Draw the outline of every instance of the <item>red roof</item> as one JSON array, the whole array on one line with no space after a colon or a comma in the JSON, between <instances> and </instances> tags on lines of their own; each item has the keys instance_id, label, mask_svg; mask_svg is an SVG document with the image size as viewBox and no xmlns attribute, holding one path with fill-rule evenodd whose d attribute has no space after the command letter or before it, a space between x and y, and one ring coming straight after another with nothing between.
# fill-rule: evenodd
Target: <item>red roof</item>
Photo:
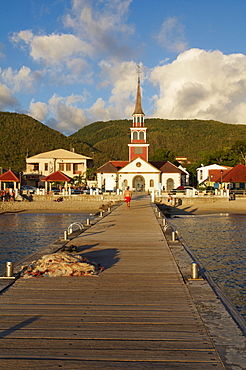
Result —
<instances>
[{"instance_id":1,"label":"red roof","mask_svg":"<svg viewBox=\"0 0 246 370\"><path fill-rule=\"evenodd\" d=\"M156 167L158 169L163 173L184 173L183 171L173 164L171 162L167 161L149 161L149 163Z\"/></svg>"},{"instance_id":2,"label":"red roof","mask_svg":"<svg viewBox=\"0 0 246 370\"><path fill-rule=\"evenodd\" d=\"M225 182L233 182L246 183L246 166L240 163L240 164L237 165L225 174L226 175L222 177L224 183Z\"/></svg>"},{"instance_id":3,"label":"red roof","mask_svg":"<svg viewBox=\"0 0 246 370\"><path fill-rule=\"evenodd\" d=\"M239 164L232 168L225 170L210 170L209 173L210 181L215 182L221 182L221 178L223 182L246 183L246 168L243 164Z\"/></svg>"},{"instance_id":4,"label":"red roof","mask_svg":"<svg viewBox=\"0 0 246 370\"><path fill-rule=\"evenodd\" d=\"M7 182L19 182L19 180L14 173L10 170L8 170L8 171L4 173L1 175L0 176L0 181Z\"/></svg>"},{"instance_id":5,"label":"red roof","mask_svg":"<svg viewBox=\"0 0 246 370\"><path fill-rule=\"evenodd\" d=\"M98 168L96 172L99 173L117 173L118 171L119 170L124 167L128 164L129 164L129 161L110 161L108 162L99 168Z\"/></svg>"},{"instance_id":6,"label":"red roof","mask_svg":"<svg viewBox=\"0 0 246 370\"><path fill-rule=\"evenodd\" d=\"M72 179L60 171L57 171L53 173L43 178L42 177L42 181L49 181L53 182L58 181L56 182L63 181L68 182Z\"/></svg>"}]
</instances>

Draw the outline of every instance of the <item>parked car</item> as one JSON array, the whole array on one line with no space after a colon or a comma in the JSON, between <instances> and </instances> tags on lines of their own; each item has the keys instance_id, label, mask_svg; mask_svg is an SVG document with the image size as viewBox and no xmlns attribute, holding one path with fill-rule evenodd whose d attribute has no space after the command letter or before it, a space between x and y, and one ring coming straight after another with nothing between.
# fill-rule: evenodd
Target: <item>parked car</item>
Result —
<instances>
[{"instance_id":1,"label":"parked car","mask_svg":"<svg viewBox=\"0 0 246 370\"><path fill-rule=\"evenodd\" d=\"M30 194L34 194L37 190L37 188L33 186L27 185L22 185L20 189L21 192L29 192Z\"/></svg>"},{"instance_id":2,"label":"parked car","mask_svg":"<svg viewBox=\"0 0 246 370\"><path fill-rule=\"evenodd\" d=\"M198 190L191 186L181 186L177 187L178 188L172 190L171 193L171 194L175 194L174 195L179 193L182 194L192 193L194 195L198 195Z\"/></svg>"},{"instance_id":3,"label":"parked car","mask_svg":"<svg viewBox=\"0 0 246 370\"><path fill-rule=\"evenodd\" d=\"M83 189L79 188L71 188L71 194L77 195L78 194L83 194L84 190L83 192Z\"/></svg>"},{"instance_id":4,"label":"parked car","mask_svg":"<svg viewBox=\"0 0 246 370\"><path fill-rule=\"evenodd\" d=\"M52 187L51 190L52 193L55 194L59 194L60 192L60 188L58 187Z\"/></svg>"}]
</instances>

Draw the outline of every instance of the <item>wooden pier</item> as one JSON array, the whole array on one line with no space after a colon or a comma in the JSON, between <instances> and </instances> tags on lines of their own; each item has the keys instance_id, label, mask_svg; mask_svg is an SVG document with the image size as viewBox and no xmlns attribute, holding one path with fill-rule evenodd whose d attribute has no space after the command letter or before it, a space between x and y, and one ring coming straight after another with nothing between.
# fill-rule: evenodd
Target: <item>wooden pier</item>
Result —
<instances>
[{"instance_id":1,"label":"wooden pier","mask_svg":"<svg viewBox=\"0 0 246 370\"><path fill-rule=\"evenodd\" d=\"M132 201L130 211L122 204L78 236L71 240L66 244L76 246L83 256L104 266L106 270L97 276L86 277L35 278L19 279L0 296L0 369L73 369L176 369L195 370L227 369L205 324L169 247L157 218L154 208L147 196L139 197Z\"/></svg>"}]
</instances>

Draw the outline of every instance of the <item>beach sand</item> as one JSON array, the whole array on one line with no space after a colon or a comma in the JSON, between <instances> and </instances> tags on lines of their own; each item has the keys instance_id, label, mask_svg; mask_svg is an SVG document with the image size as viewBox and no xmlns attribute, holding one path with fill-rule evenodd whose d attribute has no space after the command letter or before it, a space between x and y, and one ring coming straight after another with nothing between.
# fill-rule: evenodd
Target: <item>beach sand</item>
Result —
<instances>
[{"instance_id":1,"label":"beach sand","mask_svg":"<svg viewBox=\"0 0 246 370\"><path fill-rule=\"evenodd\" d=\"M102 210L107 210L109 206L113 206L114 202L102 201L104 200L96 201L68 201L56 202L49 200L42 201L22 202L8 202L0 203L0 214L7 213L60 213L83 213L94 214Z\"/></svg>"},{"instance_id":2,"label":"beach sand","mask_svg":"<svg viewBox=\"0 0 246 370\"><path fill-rule=\"evenodd\" d=\"M223 213L234 214L246 214L246 198L238 198L235 200L229 201L227 200L219 202L199 204L189 204L173 207L168 206L167 204L163 205L159 205L161 210L168 215L190 215L217 214Z\"/></svg>"},{"instance_id":3,"label":"beach sand","mask_svg":"<svg viewBox=\"0 0 246 370\"><path fill-rule=\"evenodd\" d=\"M109 202L105 200L86 201L68 201L56 202L49 200L44 201L22 202L12 202L0 203L0 214L8 212L15 213L21 212L28 213L83 213L94 214L103 209L107 210L109 206L113 205L113 202ZM161 210L168 215L188 215L195 214L193 215L212 214L224 213L235 214L246 214L246 198L237 198L236 200L228 201L228 200L217 202L210 202L194 204L188 204L172 207L167 204L158 204Z\"/></svg>"}]
</instances>

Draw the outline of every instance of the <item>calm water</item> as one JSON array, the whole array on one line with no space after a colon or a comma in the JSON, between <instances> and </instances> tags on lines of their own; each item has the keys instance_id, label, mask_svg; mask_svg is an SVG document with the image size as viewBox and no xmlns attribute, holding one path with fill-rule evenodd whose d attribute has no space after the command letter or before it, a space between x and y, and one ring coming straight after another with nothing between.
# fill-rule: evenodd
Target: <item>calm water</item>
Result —
<instances>
[{"instance_id":1,"label":"calm water","mask_svg":"<svg viewBox=\"0 0 246 370\"><path fill-rule=\"evenodd\" d=\"M72 222L79 222L85 225L86 219L90 216L87 214L5 214L0 216L0 249L1 253L0 258L0 270L5 269L5 262L10 261L15 262L22 259L39 249L53 242L64 235L64 232Z\"/></svg>"},{"instance_id":2,"label":"calm water","mask_svg":"<svg viewBox=\"0 0 246 370\"><path fill-rule=\"evenodd\" d=\"M208 215L206 216L181 216L171 219L171 224L175 226L178 230L185 242L193 251L203 265L210 273L214 280L234 304L246 320L246 241L245 239L246 215Z\"/></svg>"}]
</instances>

